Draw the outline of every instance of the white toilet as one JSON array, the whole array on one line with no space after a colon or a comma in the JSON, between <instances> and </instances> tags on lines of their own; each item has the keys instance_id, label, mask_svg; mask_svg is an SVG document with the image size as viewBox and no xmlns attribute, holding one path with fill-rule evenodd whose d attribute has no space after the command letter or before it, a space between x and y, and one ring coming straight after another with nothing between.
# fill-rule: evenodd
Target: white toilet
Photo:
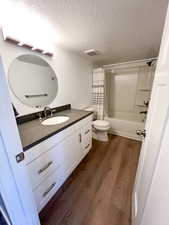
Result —
<instances>
[{"instance_id":1,"label":"white toilet","mask_svg":"<svg viewBox=\"0 0 169 225\"><path fill-rule=\"evenodd\" d=\"M110 123L108 121L102 120L97 120L93 121L93 138L100 141L107 142L109 140L108 137L108 131L110 128ZM92 111L94 113L94 117L95 119L96 112L94 108L94 107L91 106L84 109L84 110L88 111Z\"/></svg>"}]
</instances>

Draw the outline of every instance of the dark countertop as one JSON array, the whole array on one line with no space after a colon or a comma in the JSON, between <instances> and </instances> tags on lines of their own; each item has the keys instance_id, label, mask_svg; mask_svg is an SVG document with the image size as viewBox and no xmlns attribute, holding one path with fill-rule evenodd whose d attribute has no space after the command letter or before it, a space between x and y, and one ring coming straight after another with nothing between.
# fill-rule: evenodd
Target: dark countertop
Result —
<instances>
[{"instance_id":1,"label":"dark countertop","mask_svg":"<svg viewBox=\"0 0 169 225\"><path fill-rule=\"evenodd\" d=\"M47 126L41 124L42 121L38 120L40 119L37 119L27 122L20 124L18 124L18 127L22 144L23 148L24 152L25 151L38 144L48 138L56 134L75 123L88 116L92 114L92 112L88 112L83 110L69 109L68 110L64 110L60 112L53 114L53 118L55 116L68 116L70 119L67 121L63 123L55 125L51 125Z\"/></svg>"}]
</instances>

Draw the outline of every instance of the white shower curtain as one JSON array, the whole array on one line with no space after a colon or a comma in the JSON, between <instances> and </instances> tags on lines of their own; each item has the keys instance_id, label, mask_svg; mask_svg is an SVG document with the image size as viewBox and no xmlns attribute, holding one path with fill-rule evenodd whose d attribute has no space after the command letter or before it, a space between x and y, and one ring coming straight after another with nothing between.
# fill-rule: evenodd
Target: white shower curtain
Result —
<instances>
[{"instance_id":1,"label":"white shower curtain","mask_svg":"<svg viewBox=\"0 0 169 225\"><path fill-rule=\"evenodd\" d=\"M92 93L92 103L95 108L97 116L97 120L98 119L102 120L104 117L104 78L105 80L104 74L104 70L102 68L98 68L93 70L93 76Z\"/></svg>"}]
</instances>

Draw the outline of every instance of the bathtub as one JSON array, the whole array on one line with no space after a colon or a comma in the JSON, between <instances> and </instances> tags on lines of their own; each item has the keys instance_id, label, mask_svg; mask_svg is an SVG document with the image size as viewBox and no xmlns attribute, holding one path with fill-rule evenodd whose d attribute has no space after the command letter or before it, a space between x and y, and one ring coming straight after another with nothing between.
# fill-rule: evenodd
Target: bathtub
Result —
<instances>
[{"instance_id":1,"label":"bathtub","mask_svg":"<svg viewBox=\"0 0 169 225\"><path fill-rule=\"evenodd\" d=\"M142 139L141 137L136 134L136 130L143 130L145 126L145 122L144 122L137 120L122 119L113 117L105 117L104 119L110 122L110 127L111 125L110 132L110 133L121 136L126 137L132 139L141 141Z\"/></svg>"}]
</instances>

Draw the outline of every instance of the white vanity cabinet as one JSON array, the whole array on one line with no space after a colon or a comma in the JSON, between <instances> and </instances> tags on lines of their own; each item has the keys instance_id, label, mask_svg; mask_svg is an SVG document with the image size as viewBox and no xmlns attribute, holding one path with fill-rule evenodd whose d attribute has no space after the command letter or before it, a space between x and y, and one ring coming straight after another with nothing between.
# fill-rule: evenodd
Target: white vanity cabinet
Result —
<instances>
[{"instance_id":1,"label":"white vanity cabinet","mask_svg":"<svg viewBox=\"0 0 169 225\"><path fill-rule=\"evenodd\" d=\"M92 144L92 115L91 115L79 121L55 135L38 144L25 152L26 165L28 173L34 194L37 205L38 211L42 211L41 210L64 182L85 156L91 148Z\"/></svg>"}]
</instances>

